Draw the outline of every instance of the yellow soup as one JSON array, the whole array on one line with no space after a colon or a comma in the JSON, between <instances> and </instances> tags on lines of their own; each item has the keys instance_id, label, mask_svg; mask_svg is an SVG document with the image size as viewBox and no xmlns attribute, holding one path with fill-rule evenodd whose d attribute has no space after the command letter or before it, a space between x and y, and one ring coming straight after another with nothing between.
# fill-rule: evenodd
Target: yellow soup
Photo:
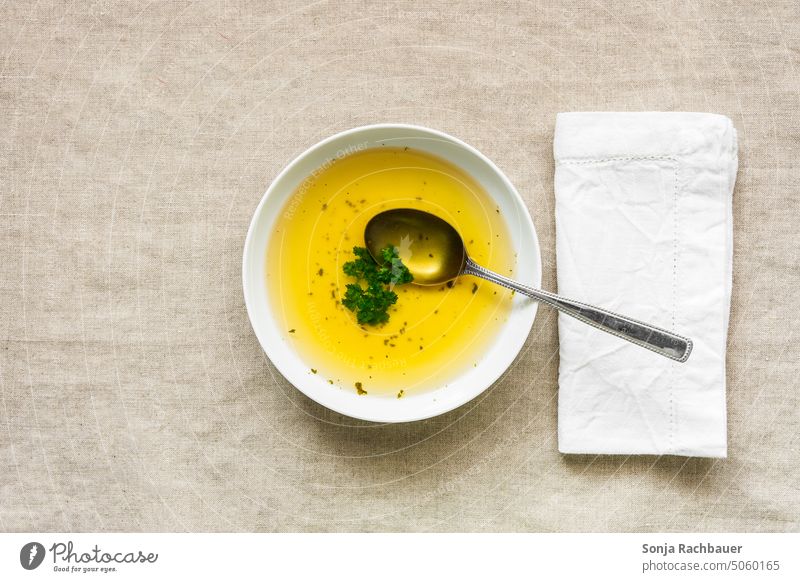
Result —
<instances>
[{"instance_id":1,"label":"yellow soup","mask_svg":"<svg viewBox=\"0 0 800 582\"><path fill-rule=\"evenodd\" d=\"M343 273L342 264L354 259L353 246L364 246L364 228L371 217L391 208L414 208L433 213L450 222L462 236L468 252L477 263L503 274L512 274L515 259L505 221L485 191L470 176L443 159L409 148L374 148L330 161L307 178L290 198L271 235L266 264L267 288L287 340L307 363L309 375L316 374L329 381L332 389L343 389L363 394L399 397L442 386L467 368L475 365L508 316L511 306L511 291L470 276L461 276L450 286L425 287L412 284L396 286L397 303L389 309L390 321L380 326L359 326L355 314L340 303L347 284L355 281Z\"/></svg>"}]
</instances>

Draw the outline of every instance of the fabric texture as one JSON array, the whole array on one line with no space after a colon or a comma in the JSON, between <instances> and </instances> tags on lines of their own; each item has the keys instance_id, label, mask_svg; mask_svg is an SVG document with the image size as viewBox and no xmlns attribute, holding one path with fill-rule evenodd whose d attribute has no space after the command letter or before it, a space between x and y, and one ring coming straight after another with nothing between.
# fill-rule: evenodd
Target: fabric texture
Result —
<instances>
[{"instance_id":1,"label":"fabric texture","mask_svg":"<svg viewBox=\"0 0 800 582\"><path fill-rule=\"evenodd\" d=\"M0 6L0 505L0 530L19 531L800 531L800 410L797 291L800 287L800 140L796 131L800 90L800 5L794 0L747 3L577 0L573 2L264 1L168 2L14 0ZM740 167L733 201L734 245L732 304L727 349L728 458L718 459L649 455L563 455L557 444L559 347L556 312L542 306L519 359L491 389L458 410L426 422L374 426L321 409L286 382L263 354L248 322L241 290L242 248L250 218L271 180L301 151L338 131L369 123L405 121L445 131L477 147L510 177L533 217L542 251L544 289L557 289L553 141L558 111L714 111L731 118L739 134Z\"/></svg>"},{"instance_id":2,"label":"fabric texture","mask_svg":"<svg viewBox=\"0 0 800 582\"><path fill-rule=\"evenodd\" d=\"M694 347L686 363L673 361L586 325L565 314L559 314L560 355L558 416L559 450L566 453L643 454L725 457L727 449L725 383L725 359L731 291L732 253L732 196L738 162L736 132L727 116L700 113L647 112L641 113L563 113L558 116L554 137L557 269L558 289L562 295L627 315L689 337Z\"/></svg>"}]
</instances>

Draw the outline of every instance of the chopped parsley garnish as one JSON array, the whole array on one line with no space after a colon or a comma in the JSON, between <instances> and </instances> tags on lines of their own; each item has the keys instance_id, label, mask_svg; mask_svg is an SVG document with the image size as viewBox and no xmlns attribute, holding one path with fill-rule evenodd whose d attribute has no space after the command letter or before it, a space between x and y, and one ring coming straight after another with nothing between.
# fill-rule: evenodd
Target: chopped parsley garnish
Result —
<instances>
[{"instance_id":1,"label":"chopped parsley garnish","mask_svg":"<svg viewBox=\"0 0 800 582\"><path fill-rule=\"evenodd\" d=\"M412 282L414 278L399 257L398 248L389 246L381 250L381 266L373 259L366 248L356 246L352 250L357 259L345 263L342 268L345 274L354 278L358 281L348 284L342 301L343 305L355 313L359 324L380 325L389 320L388 309L397 302L398 296L391 288L396 285Z\"/></svg>"}]
</instances>

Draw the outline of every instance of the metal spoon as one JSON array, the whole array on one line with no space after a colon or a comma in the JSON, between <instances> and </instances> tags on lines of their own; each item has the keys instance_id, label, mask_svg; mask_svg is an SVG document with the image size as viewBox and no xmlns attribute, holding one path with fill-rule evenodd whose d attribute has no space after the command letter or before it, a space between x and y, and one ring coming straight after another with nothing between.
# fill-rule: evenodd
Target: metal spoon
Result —
<instances>
[{"instance_id":1,"label":"metal spoon","mask_svg":"<svg viewBox=\"0 0 800 582\"><path fill-rule=\"evenodd\" d=\"M376 261L381 262L380 251L388 246L398 247L401 251L400 256L414 277L413 283L420 285L440 285L455 279L461 275L473 275L501 285L546 304L583 322L678 362L686 362L692 350L692 341L674 333L634 319L520 284L508 278L490 271L474 263L467 254L464 243L456 230L446 221L432 214L414 209L396 209L379 213L369 221L365 230L365 242L370 253Z\"/></svg>"}]
</instances>

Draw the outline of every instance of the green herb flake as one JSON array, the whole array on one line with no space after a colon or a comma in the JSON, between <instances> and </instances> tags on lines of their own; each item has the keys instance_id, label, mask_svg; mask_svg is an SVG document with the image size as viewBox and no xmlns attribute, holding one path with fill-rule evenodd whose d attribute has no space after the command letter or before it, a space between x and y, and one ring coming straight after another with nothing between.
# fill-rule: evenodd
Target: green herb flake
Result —
<instances>
[{"instance_id":1,"label":"green herb flake","mask_svg":"<svg viewBox=\"0 0 800 582\"><path fill-rule=\"evenodd\" d=\"M361 382L355 382L355 385L357 392L358 395L363 395L367 394L367 391L363 389L363 386Z\"/></svg>"}]
</instances>

